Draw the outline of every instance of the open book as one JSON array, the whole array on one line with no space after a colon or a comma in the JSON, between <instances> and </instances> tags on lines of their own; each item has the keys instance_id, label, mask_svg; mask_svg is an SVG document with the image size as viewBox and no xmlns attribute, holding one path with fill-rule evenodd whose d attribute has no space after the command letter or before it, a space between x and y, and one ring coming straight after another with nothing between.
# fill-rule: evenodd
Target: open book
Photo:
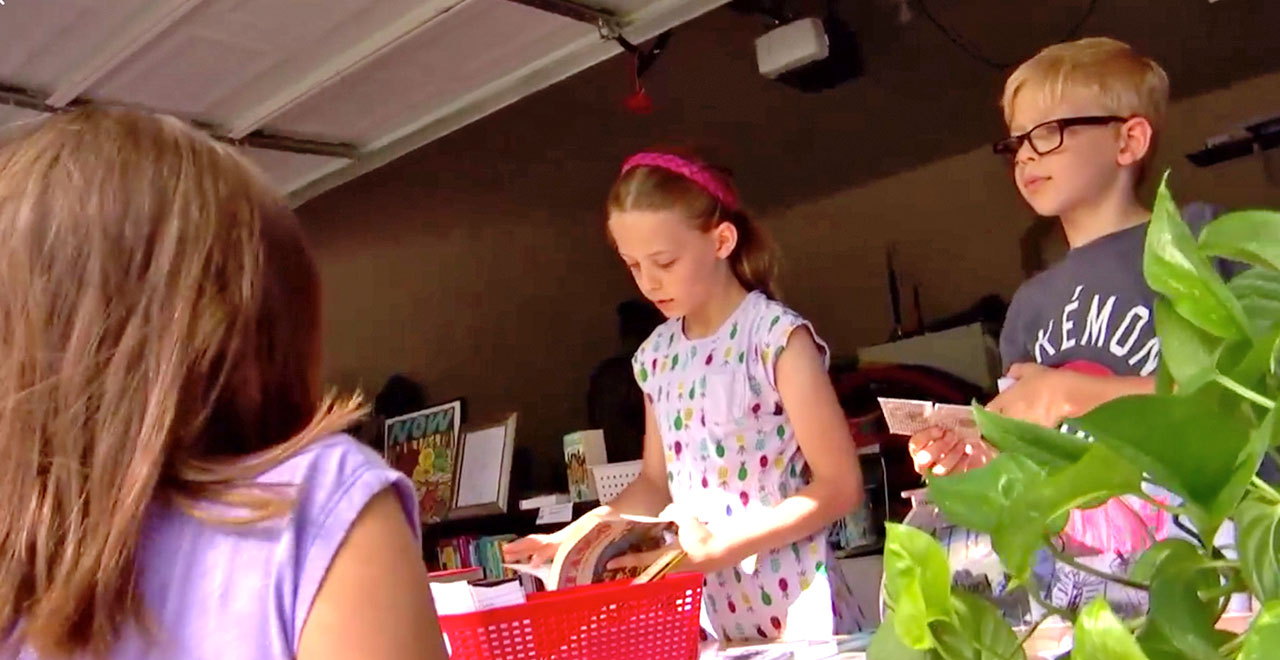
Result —
<instances>
[{"instance_id":1,"label":"open book","mask_svg":"<svg viewBox=\"0 0 1280 660\"><path fill-rule=\"evenodd\" d=\"M623 555L661 550L671 545L676 527L674 523L654 518L635 516L622 516L617 518L602 519L586 529L574 533L560 547L553 561L536 567L526 564L505 564L508 568L538 577L548 591L629 578L644 582L660 577L684 556L676 547L660 553L647 567L607 568L610 561Z\"/></svg>"}]
</instances>

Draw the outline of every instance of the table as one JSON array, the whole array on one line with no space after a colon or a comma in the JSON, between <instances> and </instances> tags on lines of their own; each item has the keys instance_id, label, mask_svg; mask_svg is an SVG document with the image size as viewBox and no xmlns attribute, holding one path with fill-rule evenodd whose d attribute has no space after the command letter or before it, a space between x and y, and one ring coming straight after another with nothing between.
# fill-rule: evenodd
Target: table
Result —
<instances>
[{"instance_id":1,"label":"table","mask_svg":"<svg viewBox=\"0 0 1280 660\"><path fill-rule=\"evenodd\" d=\"M704 643L700 651L699 660L867 660L865 650L869 644L873 631L846 636L841 636L809 642L778 642L720 649L714 640ZM1060 622L1043 624L1025 647L1029 658L1054 658L1070 649L1070 627ZM1238 633L1247 629L1254 613L1246 612L1235 614L1227 614L1219 622L1217 628Z\"/></svg>"},{"instance_id":2,"label":"table","mask_svg":"<svg viewBox=\"0 0 1280 660\"><path fill-rule=\"evenodd\" d=\"M874 632L865 632L852 635L836 636L829 639L800 642L786 642L782 641L753 645L741 645L723 649L713 640L702 644L699 660L866 660L865 651Z\"/></svg>"}]
</instances>

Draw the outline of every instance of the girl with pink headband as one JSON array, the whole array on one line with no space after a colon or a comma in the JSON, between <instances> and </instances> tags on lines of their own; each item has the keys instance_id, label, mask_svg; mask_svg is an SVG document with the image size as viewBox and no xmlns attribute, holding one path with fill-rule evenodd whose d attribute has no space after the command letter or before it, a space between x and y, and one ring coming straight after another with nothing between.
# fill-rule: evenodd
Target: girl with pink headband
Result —
<instances>
[{"instance_id":1,"label":"girl with pink headband","mask_svg":"<svg viewBox=\"0 0 1280 660\"><path fill-rule=\"evenodd\" d=\"M664 151L646 151L627 158L607 200L609 236L640 290L669 320L656 330L633 357L633 369L647 401L642 474L620 496L555 534L530 536L507 546L508 560L548 561L573 527L616 514L661 515L679 524L679 543L687 556L675 570L704 572L704 625L722 641L819 638L861 629L862 613L843 579L826 540L829 526L857 506L863 495L861 474L847 424L827 375L829 351L808 322L776 299L774 250L770 241L743 209L729 174L698 159ZM616 559L617 564L647 565L655 554Z\"/></svg>"}]
</instances>

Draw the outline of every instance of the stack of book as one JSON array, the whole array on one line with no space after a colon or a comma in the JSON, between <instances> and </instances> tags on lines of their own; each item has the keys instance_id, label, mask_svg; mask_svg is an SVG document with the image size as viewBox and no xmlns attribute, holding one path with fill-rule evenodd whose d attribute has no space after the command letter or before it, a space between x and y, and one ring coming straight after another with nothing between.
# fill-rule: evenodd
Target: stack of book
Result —
<instances>
[{"instance_id":1,"label":"stack of book","mask_svg":"<svg viewBox=\"0 0 1280 660\"><path fill-rule=\"evenodd\" d=\"M515 535L482 536L461 536L441 540L437 548L437 565L432 568L439 570L453 570L467 568L482 568L485 580L495 580L512 577L516 574L503 566L502 548L515 539Z\"/></svg>"}]
</instances>

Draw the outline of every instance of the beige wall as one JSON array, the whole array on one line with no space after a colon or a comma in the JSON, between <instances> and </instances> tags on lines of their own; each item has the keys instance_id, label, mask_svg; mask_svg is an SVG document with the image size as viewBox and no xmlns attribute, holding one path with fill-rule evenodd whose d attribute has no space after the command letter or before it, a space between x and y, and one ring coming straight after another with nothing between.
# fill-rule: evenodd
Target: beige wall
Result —
<instances>
[{"instance_id":1,"label":"beige wall","mask_svg":"<svg viewBox=\"0 0 1280 660\"><path fill-rule=\"evenodd\" d=\"M409 167L393 170L371 187L359 186L350 194L327 194L322 207L308 206L301 211L319 262L324 286L326 371L330 380L344 387L359 387L372 397L391 373L404 372L426 384L432 402L466 396L470 419L479 420L507 411L519 411L518 436L522 444L542 449L543 459L556 452L561 434L584 426L586 385L591 368L615 349L613 305L629 290L625 273L608 251L599 214L579 200L559 204L543 190L551 175L514 178L456 173L450 177ZM536 479L548 478L550 467L543 467ZM546 204L529 204L536 197Z\"/></svg>"},{"instance_id":2,"label":"beige wall","mask_svg":"<svg viewBox=\"0 0 1280 660\"><path fill-rule=\"evenodd\" d=\"M544 482L555 469L560 435L585 423L585 390L590 369L615 348L613 306L634 291L603 238L598 204L616 163L618 144L573 146L552 155L521 147L522 131L538 131L537 121L511 119L515 111L504 116L503 131L468 129L308 203L301 211L318 255L325 287L325 333L328 377L342 386L362 386L372 395L391 372L404 371L426 382L433 401L466 395L477 417L512 409L521 412L520 440L538 451L537 479ZM839 355L885 338L890 328L883 259L885 244L897 243L902 278L920 284L926 317L956 312L989 291L1009 295L1021 280L1018 237L1034 219L1017 196L1002 163L983 148L765 216L787 257L783 286L787 301L811 318ZM1256 158L1197 170L1180 156L1241 119L1280 113L1280 73L1174 104L1163 151L1175 165L1174 191L1181 200L1203 199L1227 204L1280 206L1280 187L1266 184ZM768 191L748 190L747 198L767 203Z\"/></svg>"},{"instance_id":3,"label":"beige wall","mask_svg":"<svg viewBox=\"0 0 1280 660\"><path fill-rule=\"evenodd\" d=\"M1003 163L984 147L771 215L765 219L788 259L783 285L788 302L809 316L838 353L850 353L859 346L885 340L891 328L884 259L887 244L896 244L899 278L919 285L925 319L957 313L990 291L1010 296L1022 279L1019 242L1022 233L1037 219L1020 198ZM1259 156L1204 168L1193 167L1182 155L1198 149L1207 137L1222 133L1248 118L1260 119L1280 114L1280 73L1256 78L1221 90L1173 104L1155 172L1172 166L1171 187L1179 202L1208 201L1234 208L1253 206L1280 207L1280 185L1266 181Z\"/></svg>"}]
</instances>

